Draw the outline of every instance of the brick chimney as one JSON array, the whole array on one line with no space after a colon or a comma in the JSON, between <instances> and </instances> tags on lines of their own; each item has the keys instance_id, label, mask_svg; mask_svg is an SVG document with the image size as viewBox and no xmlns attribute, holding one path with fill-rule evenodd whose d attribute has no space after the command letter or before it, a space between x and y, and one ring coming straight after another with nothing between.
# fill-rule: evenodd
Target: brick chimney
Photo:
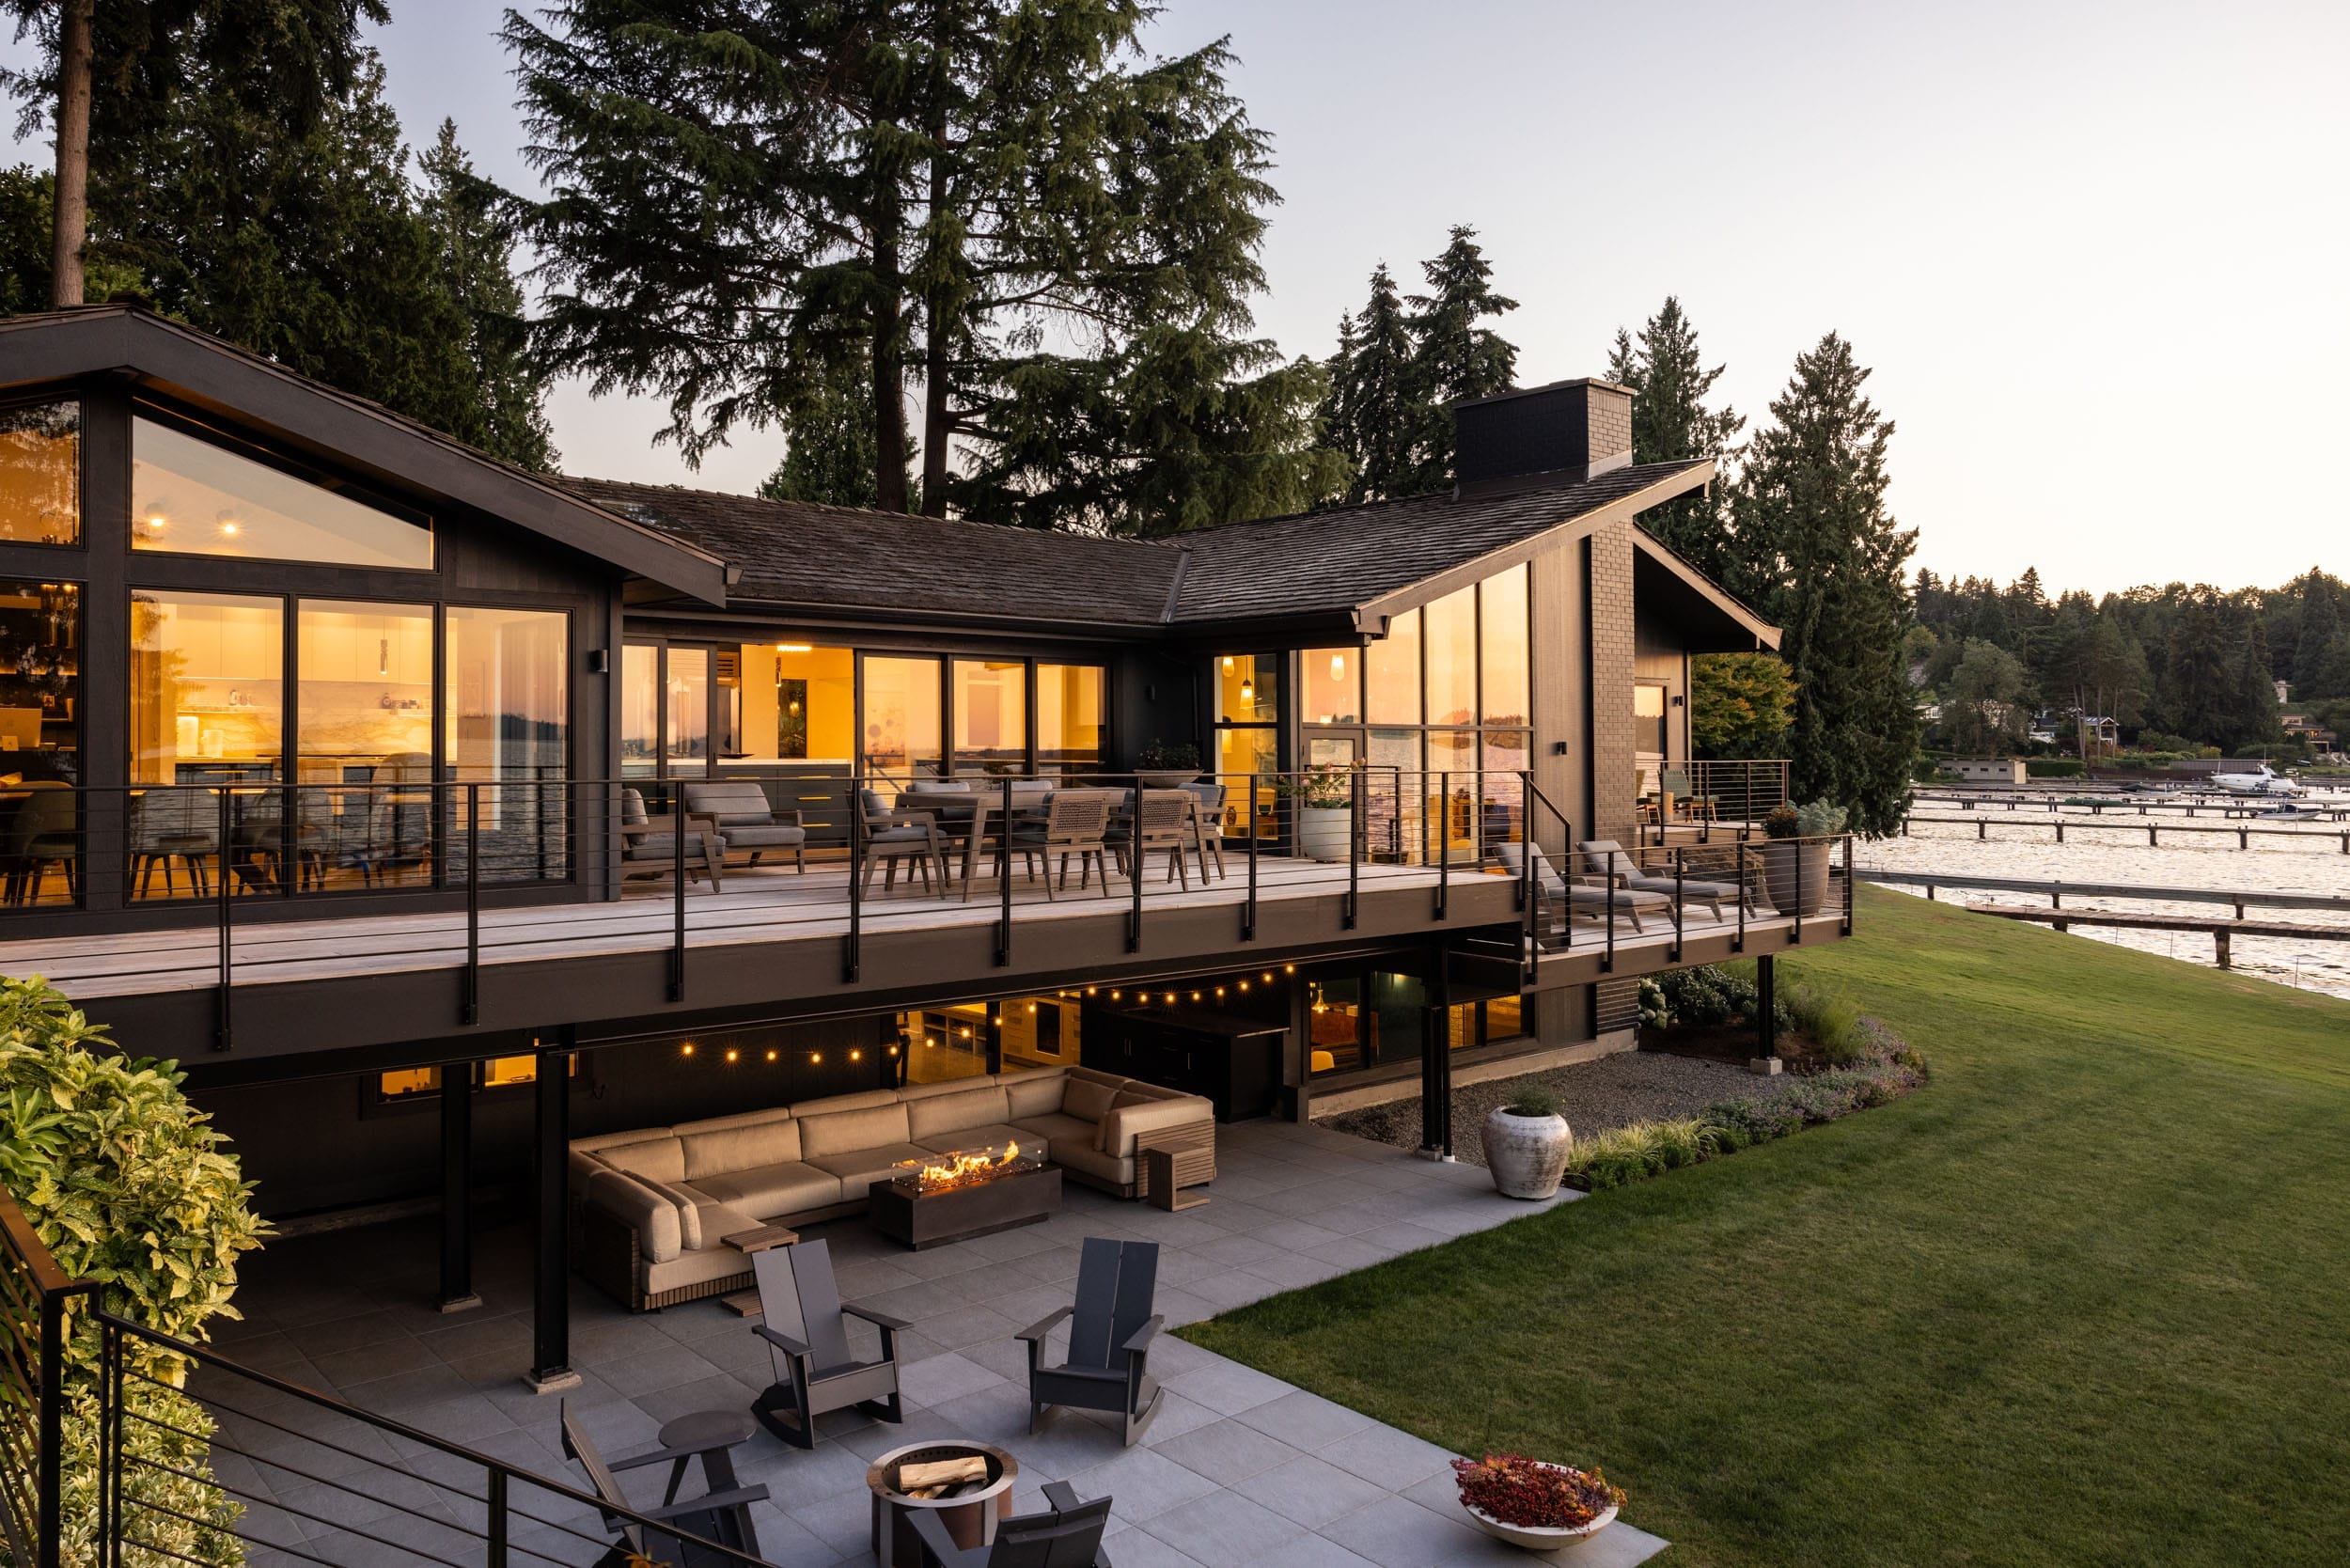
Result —
<instances>
[{"instance_id":1,"label":"brick chimney","mask_svg":"<svg viewBox=\"0 0 2350 1568\"><path fill-rule=\"evenodd\" d=\"M1632 389L1602 380L1584 377L1455 403L1457 493L1466 497L1518 489L1579 482L1632 463Z\"/></svg>"}]
</instances>

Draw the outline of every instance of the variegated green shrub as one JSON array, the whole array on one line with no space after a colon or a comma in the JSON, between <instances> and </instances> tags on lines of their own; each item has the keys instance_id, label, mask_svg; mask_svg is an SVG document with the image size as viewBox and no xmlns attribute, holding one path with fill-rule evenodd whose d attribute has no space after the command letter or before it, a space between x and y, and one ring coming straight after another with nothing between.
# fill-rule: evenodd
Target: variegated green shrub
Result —
<instances>
[{"instance_id":1,"label":"variegated green shrub","mask_svg":"<svg viewBox=\"0 0 2350 1568\"><path fill-rule=\"evenodd\" d=\"M37 979L0 980L0 1180L66 1274L101 1284L102 1304L114 1313L182 1340L203 1341L212 1319L237 1315L231 1302L239 1256L258 1245L262 1228L227 1141L187 1100L176 1063L123 1057L60 993ZM143 1341L125 1343L125 1443L135 1462L125 1472L125 1539L155 1549L129 1553L127 1560L234 1564L242 1560L241 1544L227 1532L239 1510L208 1478L212 1419L185 1394L186 1358ZM97 1323L77 1309L69 1318L70 1407L65 1444L67 1561L94 1562L99 1460L96 1394L100 1340Z\"/></svg>"}]
</instances>

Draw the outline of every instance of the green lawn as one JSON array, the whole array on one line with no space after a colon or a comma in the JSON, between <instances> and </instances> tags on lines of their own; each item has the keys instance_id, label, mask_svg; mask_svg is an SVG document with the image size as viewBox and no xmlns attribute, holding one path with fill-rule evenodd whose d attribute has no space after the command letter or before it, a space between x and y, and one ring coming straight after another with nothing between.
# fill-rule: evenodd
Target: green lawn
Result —
<instances>
[{"instance_id":1,"label":"green lawn","mask_svg":"<svg viewBox=\"0 0 2350 1568\"><path fill-rule=\"evenodd\" d=\"M1845 986L1928 1053L1935 1082L1909 1100L1261 1304L1186 1331L1192 1339L1459 1450L1491 1446L1601 1466L1631 1494L1628 1518L1676 1542L1666 1561L1689 1564L2336 1563L2350 1539L2350 1004L1863 888L1858 938L1780 966Z\"/></svg>"}]
</instances>

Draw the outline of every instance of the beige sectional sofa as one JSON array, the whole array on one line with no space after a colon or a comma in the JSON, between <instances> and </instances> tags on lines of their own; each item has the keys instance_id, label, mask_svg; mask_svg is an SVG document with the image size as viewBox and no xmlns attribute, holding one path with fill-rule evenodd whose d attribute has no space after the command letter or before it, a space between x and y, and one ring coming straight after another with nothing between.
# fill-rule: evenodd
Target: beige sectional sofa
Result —
<instances>
[{"instance_id":1,"label":"beige sectional sofa","mask_svg":"<svg viewBox=\"0 0 2350 1568\"><path fill-rule=\"evenodd\" d=\"M903 1160L1011 1140L1041 1152L1072 1179L1127 1199L1143 1196L1140 1153L1167 1134L1214 1128L1213 1105L1199 1097L1079 1067L1058 1067L847 1095L690 1122L576 1139L569 1147L573 1256L581 1272L632 1309L643 1310L747 1288L752 1278L747 1256L725 1245L723 1238L768 1223L794 1226L864 1212L869 1187Z\"/></svg>"}]
</instances>

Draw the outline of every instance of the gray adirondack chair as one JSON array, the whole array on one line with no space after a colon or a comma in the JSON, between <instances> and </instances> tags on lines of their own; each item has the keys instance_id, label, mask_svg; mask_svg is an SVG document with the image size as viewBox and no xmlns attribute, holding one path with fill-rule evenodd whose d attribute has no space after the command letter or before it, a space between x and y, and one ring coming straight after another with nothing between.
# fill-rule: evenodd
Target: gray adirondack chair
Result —
<instances>
[{"instance_id":1,"label":"gray adirondack chair","mask_svg":"<svg viewBox=\"0 0 2350 1568\"><path fill-rule=\"evenodd\" d=\"M1081 1503L1067 1482L1045 1482L1046 1512L1000 1520L993 1544L971 1547L958 1546L939 1515L932 1510L915 1511L910 1517L916 1535L941 1568L1112 1568L1103 1544L1112 1500L1106 1497Z\"/></svg>"},{"instance_id":2,"label":"gray adirondack chair","mask_svg":"<svg viewBox=\"0 0 2350 1568\"><path fill-rule=\"evenodd\" d=\"M1135 1444L1159 1411L1165 1390L1146 1371L1150 1347L1165 1320L1152 1311L1159 1248L1154 1243L1088 1237L1083 1243L1073 1307L1062 1307L1017 1336L1028 1349L1032 1434L1040 1428L1046 1408L1056 1405L1119 1413L1123 1420L1125 1444ZM1071 1321L1066 1359L1059 1365L1045 1365L1050 1333L1064 1318Z\"/></svg>"},{"instance_id":3,"label":"gray adirondack chair","mask_svg":"<svg viewBox=\"0 0 2350 1568\"><path fill-rule=\"evenodd\" d=\"M749 1505L769 1498L764 1485L739 1487L642 1510L628 1502L614 1471L676 1458L669 1450L658 1450L615 1465L604 1460L564 1402L559 1413L565 1455L581 1466L598 1497L608 1505L603 1522L616 1541L596 1568L619 1568L634 1561L666 1562L681 1568L697 1568L740 1560L713 1547L713 1543L755 1559L760 1555Z\"/></svg>"},{"instance_id":4,"label":"gray adirondack chair","mask_svg":"<svg viewBox=\"0 0 2350 1568\"><path fill-rule=\"evenodd\" d=\"M813 1449L815 1417L851 1407L893 1423L902 1419L895 1335L911 1326L901 1319L840 1301L826 1243L811 1240L760 1251L752 1258L762 1319L754 1331L768 1343L776 1381L754 1402L753 1415L781 1440L803 1449ZM851 1349L846 1327L849 1316L860 1318L880 1330L879 1358L860 1360Z\"/></svg>"}]
</instances>

